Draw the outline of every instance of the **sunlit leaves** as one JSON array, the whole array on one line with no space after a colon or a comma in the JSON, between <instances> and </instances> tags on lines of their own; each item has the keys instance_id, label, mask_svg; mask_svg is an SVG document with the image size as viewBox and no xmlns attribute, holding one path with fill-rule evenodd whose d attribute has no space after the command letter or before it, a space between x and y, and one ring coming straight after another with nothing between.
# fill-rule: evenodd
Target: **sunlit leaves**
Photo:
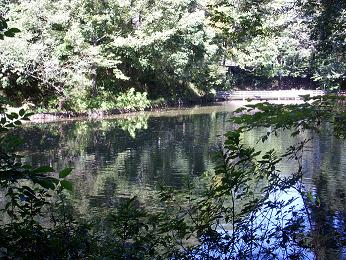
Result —
<instances>
[{"instance_id":1,"label":"sunlit leaves","mask_svg":"<svg viewBox=\"0 0 346 260\"><path fill-rule=\"evenodd\" d=\"M36 105L57 109L83 111L96 108L103 109L102 102L88 102L92 99L102 99L108 108L115 105L112 98L133 88L138 92L147 92L152 98L190 94L189 85L199 90L208 90L212 85L219 86L225 81L224 71L219 64L220 48L213 29L206 25L205 1L176 1L166 0L153 3L147 0L134 1L126 4L121 1L113 0L105 2L101 1L58 1L53 3L45 0L39 2L35 1L27 1L4 5L10 9L8 16L11 22L19 25L23 35L15 41L10 39L1 45L2 68L6 73L0 75L7 96L11 96L18 103L30 98Z\"/></svg>"},{"instance_id":2,"label":"sunlit leaves","mask_svg":"<svg viewBox=\"0 0 346 260\"><path fill-rule=\"evenodd\" d=\"M346 47L345 40L346 3L344 0L324 1L326 0L316 1L301 0L299 3L307 18L306 22L311 30L310 37L314 42L316 51L315 52L312 61L313 72L314 72L313 78L322 83L324 88L329 89L338 89L346 80L345 69L346 65L345 60Z\"/></svg>"}]
</instances>

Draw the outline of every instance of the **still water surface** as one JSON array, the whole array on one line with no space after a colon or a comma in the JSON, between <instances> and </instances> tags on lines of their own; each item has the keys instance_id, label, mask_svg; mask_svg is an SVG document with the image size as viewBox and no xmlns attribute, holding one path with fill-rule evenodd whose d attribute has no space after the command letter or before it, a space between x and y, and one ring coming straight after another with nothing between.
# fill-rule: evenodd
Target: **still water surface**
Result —
<instances>
[{"instance_id":1,"label":"still water surface","mask_svg":"<svg viewBox=\"0 0 346 260\"><path fill-rule=\"evenodd\" d=\"M179 189L183 184L187 177L199 176L214 167L213 154L218 151L224 139L223 134L233 128L229 120L231 113L236 106L227 102L216 106L199 107L161 112L147 112L131 115L120 116L99 120L81 120L27 125L19 133L27 141L21 152L27 162L36 166L49 165L58 170L68 166L74 168L72 177L75 187L73 195L79 206L81 211L86 213L90 208L111 207L118 203L119 198L137 195L145 204L153 204L157 189L163 185L167 185ZM325 208L325 217L327 222L344 221L346 209L346 143L330 136L327 131L322 131L320 135L312 140L308 151L304 154L303 167L305 174L304 181L306 185L317 193L321 199L321 207ZM248 145L255 145L258 150L268 150L274 148L282 152L289 146L294 144L305 138L312 138L311 134L307 133L299 137L291 138L288 132L283 132L279 137L270 137L267 143L263 144L258 141L261 135L265 133L268 129L258 129L245 134L242 141ZM284 162L281 166L282 174L291 172L296 166Z\"/></svg>"}]
</instances>

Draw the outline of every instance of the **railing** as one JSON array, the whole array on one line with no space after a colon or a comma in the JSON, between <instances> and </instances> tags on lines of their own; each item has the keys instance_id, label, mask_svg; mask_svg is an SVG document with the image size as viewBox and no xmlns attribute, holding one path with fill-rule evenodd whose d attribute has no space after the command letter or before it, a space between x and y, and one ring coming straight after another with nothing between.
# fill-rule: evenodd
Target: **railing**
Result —
<instances>
[{"instance_id":1,"label":"railing","mask_svg":"<svg viewBox=\"0 0 346 260\"><path fill-rule=\"evenodd\" d=\"M216 96L217 99L232 100L242 100L251 99L262 100L260 99L269 100L276 100L297 99L301 99L300 95L301 96L305 95L316 96L323 95L326 93L322 90L275 90L271 91L237 91L227 92L229 93L222 92L222 95L218 97L218 93Z\"/></svg>"}]
</instances>

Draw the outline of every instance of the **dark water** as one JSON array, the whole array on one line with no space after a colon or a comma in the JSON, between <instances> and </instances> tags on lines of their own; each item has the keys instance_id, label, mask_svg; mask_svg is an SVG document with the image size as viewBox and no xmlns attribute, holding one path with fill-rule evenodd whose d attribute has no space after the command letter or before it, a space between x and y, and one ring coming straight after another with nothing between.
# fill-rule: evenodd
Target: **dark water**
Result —
<instances>
[{"instance_id":1,"label":"dark water","mask_svg":"<svg viewBox=\"0 0 346 260\"><path fill-rule=\"evenodd\" d=\"M89 209L115 205L118 198L135 195L144 203L152 205L155 200L157 189L164 184L179 189L187 178L202 175L205 171L213 168L213 153L218 150L224 139L222 134L233 127L228 121L234 108L230 103L217 106L192 108L158 113L145 113L99 120L89 120L27 125L20 132L26 143L21 152L27 162L36 166L49 165L58 170L68 166L74 168L72 179L75 186L74 197L82 214L87 214ZM303 167L305 173L304 182L306 186L316 192L320 196L322 210L318 218L332 226L336 223L341 228L345 227L346 197L346 143L330 136L326 130L312 140L308 151L304 154ZM258 150L268 150L272 148L282 152L289 146L312 136L308 133L296 138L291 138L288 132L283 132L279 137L270 137L267 143L256 142L267 129L260 129L243 135L245 145L255 145ZM295 166L284 162L281 169L283 174L290 173ZM336 254L341 259L344 253Z\"/></svg>"},{"instance_id":2,"label":"dark water","mask_svg":"<svg viewBox=\"0 0 346 260\"><path fill-rule=\"evenodd\" d=\"M130 194L140 196L144 201L155 195L155 191L163 185L168 185L179 189L188 177L199 176L209 169L213 168L213 154L218 151L223 139L223 133L231 127L228 121L230 113L234 108L230 104L217 106L193 108L156 113L144 113L100 120L75 121L41 124L31 124L19 132L26 143L21 152L25 157L26 162L36 166L49 165L56 169L61 169L68 166L74 168L72 179L76 188L74 196L94 206L108 205L115 194Z\"/></svg>"}]
</instances>

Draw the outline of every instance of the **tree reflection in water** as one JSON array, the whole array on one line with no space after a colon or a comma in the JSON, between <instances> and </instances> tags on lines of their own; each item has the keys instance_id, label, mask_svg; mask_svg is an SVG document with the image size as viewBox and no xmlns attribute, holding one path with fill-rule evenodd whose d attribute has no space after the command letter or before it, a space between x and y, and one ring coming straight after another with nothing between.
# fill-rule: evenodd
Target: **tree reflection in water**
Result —
<instances>
[{"instance_id":1,"label":"tree reflection in water","mask_svg":"<svg viewBox=\"0 0 346 260\"><path fill-rule=\"evenodd\" d=\"M211 153L218 151L220 145L224 140L223 133L233 127L229 122L230 114L224 107L211 107L201 113L190 110L157 116L144 113L138 116L98 121L74 121L26 126L18 132L28 141L22 149L22 155L31 154L24 159L35 166L42 165L51 165L58 169L68 166L74 167L73 181L76 189L73 195L76 207L83 216L98 209L112 208L120 204L122 200L136 195L140 203L150 208L160 207L157 191L161 185L167 185L177 190L184 188L186 178L196 183L202 182L198 177L215 166ZM338 229L339 234L345 226L346 154L344 142L322 133L319 138L314 138L303 157L304 184L316 193L320 199L321 207L312 214L313 222L322 229L329 230ZM293 138L283 131L278 137L272 137L264 144L257 141L268 129L256 129L242 135L243 143L250 146L255 145L257 150L267 151L273 148L282 153L288 146L310 137L308 133ZM319 238L320 243L319 248L327 257L343 258L333 247L335 240L342 241L338 238L329 237ZM283 175L294 170L295 166L284 161L279 164Z\"/></svg>"}]
</instances>

